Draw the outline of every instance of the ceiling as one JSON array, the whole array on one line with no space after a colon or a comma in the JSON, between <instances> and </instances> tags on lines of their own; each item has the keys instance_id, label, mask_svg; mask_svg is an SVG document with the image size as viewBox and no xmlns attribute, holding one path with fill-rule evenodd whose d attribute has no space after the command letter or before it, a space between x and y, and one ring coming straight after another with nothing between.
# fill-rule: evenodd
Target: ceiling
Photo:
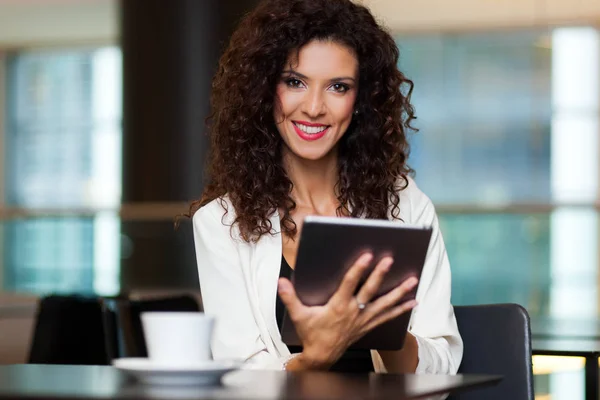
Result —
<instances>
[{"instance_id":1,"label":"ceiling","mask_svg":"<svg viewBox=\"0 0 600 400\"><path fill-rule=\"evenodd\" d=\"M600 24L600 0L391 0L354 0L364 4L370 8L379 20L396 33L401 33L505 29L566 24ZM0 0L0 48L31 46L73 42L115 42L118 38L118 0ZM165 2L178 0L164 0Z\"/></svg>"}]
</instances>

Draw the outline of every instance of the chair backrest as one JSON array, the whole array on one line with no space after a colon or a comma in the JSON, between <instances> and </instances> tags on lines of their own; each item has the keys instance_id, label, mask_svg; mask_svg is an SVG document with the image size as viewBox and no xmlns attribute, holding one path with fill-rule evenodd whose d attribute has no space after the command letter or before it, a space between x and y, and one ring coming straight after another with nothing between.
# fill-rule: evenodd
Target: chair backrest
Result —
<instances>
[{"instance_id":1,"label":"chair backrest","mask_svg":"<svg viewBox=\"0 0 600 400\"><path fill-rule=\"evenodd\" d=\"M457 394L450 397L451 399L470 400L479 399L494 400L498 399L525 400L534 400L532 363L531 334L528 312L521 306L516 304L494 304L492 305L456 306L454 308L459 330L464 342L464 354L458 373L469 374L487 374L502 375L503 379L498 385Z\"/></svg>"},{"instance_id":2,"label":"chair backrest","mask_svg":"<svg viewBox=\"0 0 600 400\"><path fill-rule=\"evenodd\" d=\"M179 295L170 297L136 300L123 297L103 298L101 302L102 306L102 317L104 330L105 344L108 359L108 363L117 358L130 357L147 357L147 352L140 315L144 312L155 311L190 311L195 312L200 311L199 304L192 295Z\"/></svg>"},{"instance_id":3,"label":"chair backrest","mask_svg":"<svg viewBox=\"0 0 600 400\"><path fill-rule=\"evenodd\" d=\"M105 340L103 334L103 330L100 305L96 297L90 297L74 295L51 295L41 299L38 308L32 341L29 352L28 363L47 364L106 365Z\"/></svg>"}]
</instances>

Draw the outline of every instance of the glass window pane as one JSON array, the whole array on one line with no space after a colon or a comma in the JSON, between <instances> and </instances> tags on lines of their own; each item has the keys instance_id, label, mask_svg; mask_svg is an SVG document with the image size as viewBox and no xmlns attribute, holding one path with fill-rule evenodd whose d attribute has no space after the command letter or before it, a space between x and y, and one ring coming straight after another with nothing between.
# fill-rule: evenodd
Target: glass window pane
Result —
<instances>
[{"instance_id":1,"label":"glass window pane","mask_svg":"<svg viewBox=\"0 0 600 400\"><path fill-rule=\"evenodd\" d=\"M598 212L592 208L561 208L548 213L528 214L440 214L440 223L452 269L452 302L456 305L502 303L510 302L523 305L535 321L569 319L588 320L594 325L593 319L597 317L598 291ZM565 324L563 331L573 330L573 324Z\"/></svg>"},{"instance_id":2,"label":"glass window pane","mask_svg":"<svg viewBox=\"0 0 600 400\"><path fill-rule=\"evenodd\" d=\"M440 222L452 269L452 302L456 305L514 302L523 305L533 315L548 315L550 306L551 275L550 266L550 215L543 214L440 214Z\"/></svg>"},{"instance_id":3,"label":"glass window pane","mask_svg":"<svg viewBox=\"0 0 600 400\"><path fill-rule=\"evenodd\" d=\"M435 35L419 37L399 37L400 57L400 68L415 84L413 99L418 119L415 125L421 130L413 138L413 149L410 162L417 172L417 179L425 192L437 203L478 203L501 204L516 202L547 202L550 197L551 55L548 32L502 32L452 35Z\"/></svg>"},{"instance_id":4,"label":"glass window pane","mask_svg":"<svg viewBox=\"0 0 600 400\"><path fill-rule=\"evenodd\" d=\"M10 54L7 58L8 94L7 98L6 177L6 205L19 208L53 210L50 214L60 216L62 211L87 210L86 217L38 218L6 222L4 230L6 289L38 292L61 291L113 293L118 290L119 228L117 214L121 193L121 52L117 47L30 50Z\"/></svg>"},{"instance_id":5,"label":"glass window pane","mask_svg":"<svg viewBox=\"0 0 600 400\"><path fill-rule=\"evenodd\" d=\"M39 219L8 221L3 224L6 245L5 260L6 271L5 284L8 288L31 292L92 292L93 284L93 218L41 218Z\"/></svg>"}]
</instances>

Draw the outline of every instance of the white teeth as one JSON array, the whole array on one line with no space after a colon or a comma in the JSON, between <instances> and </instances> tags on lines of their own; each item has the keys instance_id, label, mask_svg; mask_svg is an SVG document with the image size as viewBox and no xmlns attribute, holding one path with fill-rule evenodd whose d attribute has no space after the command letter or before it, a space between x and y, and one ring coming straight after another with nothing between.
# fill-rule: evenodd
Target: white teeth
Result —
<instances>
[{"instance_id":1,"label":"white teeth","mask_svg":"<svg viewBox=\"0 0 600 400\"><path fill-rule=\"evenodd\" d=\"M308 126L297 123L294 124L299 128L299 129L308 134L315 134L319 133L323 131L327 128L327 126L313 127Z\"/></svg>"}]
</instances>

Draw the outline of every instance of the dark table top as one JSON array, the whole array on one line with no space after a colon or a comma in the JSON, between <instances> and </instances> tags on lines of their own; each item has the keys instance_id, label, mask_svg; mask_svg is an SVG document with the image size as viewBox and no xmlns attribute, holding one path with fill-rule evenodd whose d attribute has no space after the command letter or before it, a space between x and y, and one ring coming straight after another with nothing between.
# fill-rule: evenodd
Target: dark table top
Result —
<instances>
[{"instance_id":1,"label":"dark table top","mask_svg":"<svg viewBox=\"0 0 600 400\"><path fill-rule=\"evenodd\" d=\"M394 399L399 400L457 391L477 387L494 385L502 379L498 376L482 375L459 375L455 376L429 375L363 374L350 375L322 372L289 373L282 371L236 371L225 376L221 386L213 387L186 387L150 386L137 383L120 371L111 367L103 366L29 365L0 366L0 399L129 399L133 398L146 399L277 399L282 398L305 399L354 399L361 398Z\"/></svg>"}]
</instances>

